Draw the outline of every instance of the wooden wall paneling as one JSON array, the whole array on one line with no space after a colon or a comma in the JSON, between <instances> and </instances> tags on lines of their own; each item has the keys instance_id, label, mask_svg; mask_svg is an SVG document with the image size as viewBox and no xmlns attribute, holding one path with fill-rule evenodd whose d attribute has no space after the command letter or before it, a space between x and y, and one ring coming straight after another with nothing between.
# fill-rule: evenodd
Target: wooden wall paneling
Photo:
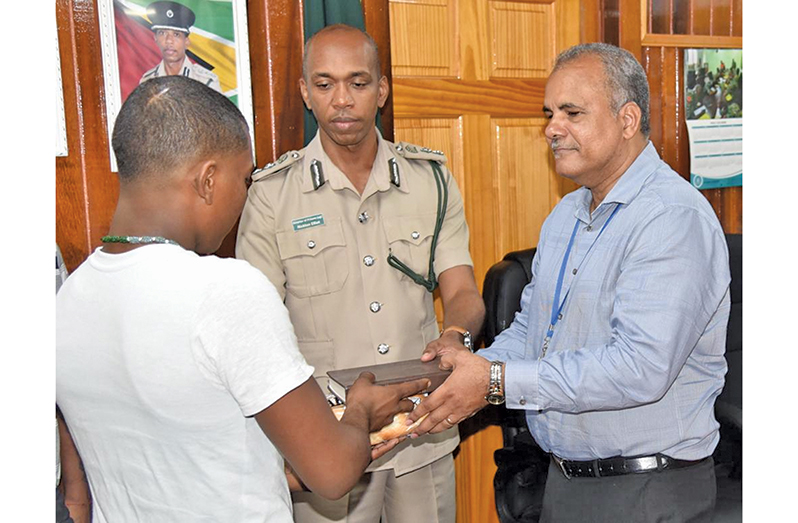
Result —
<instances>
[{"instance_id":1,"label":"wooden wall paneling","mask_svg":"<svg viewBox=\"0 0 798 523\"><path fill-rule=\"evenodd\" d=\"M407 117L432 111L439 116L458 116L464 114L484 114L488 108L500 114L516 115L541 114L542 99L545 88L545 79L501 79L482 81L461 80L445 78L395 77L393 86L394 94L394 118Z\"/></svg>"},{"instance_id":2,"label":"wooden wall paneling","mask_svg":"<svg viewBox=\"0 0 798 523\"><path fill-rule=\"evenodd\" d=\"M364 12L365 26L366 30L377 43L382 75L385 75L390 85L392 81L392 65L390 39L390 14L388 2L384 0L361 0ZM393 92L380 113L380 120L383 137L390 141L394 141L393 108Z\"/></svg>"},{"instance_id":3,"label":"wooden wall paneling","mask_svg":"<svg viewBox=\"0 0 798 523\"><path fill-rule=\"evenodd\" d=\"M490 3L486 1L460 1L457 6L458 12L458 29L460 46L459 50L460 62L460 80L475 81L485 81L490 79L492 67L491 47L493 42L485 36L487 28L486 24L489 16Z\"/></svg>"},{"instance_id":4,"label":"wooden wall paneling","mask_svg":"<svg viewBox=\"0 0 798 523\"><path fill-rule=\"evenodd\" d=\"M390 3L390 33L393 75L453 77L459 76L459 63L456 4L454 0L398 0Z\"/></svg>"},{"instance_id":5,"label":"wooden wall paneling","mask_svg":"<svg viewBox=\"0 0 798 523\"><path fill-rule=\"evenodd\" d=\"M711 34L715 35L730 36L731 32L732 16L731 18L732 0L714 0L712 7L713 12Z\"/></svg>"},{"instance_id":6,"label":"wooden wall paneling","mask_svg":"<svg viewBox=\"0 0 798 523\"><path fill-rule=\"evenodd\" d=\"M485 139L485 129L491 128L491 117L487 114L465 115L463 119L463 142L468 145L464 150L464 168L467 187L470 189L463 194L470 235L470 247L477 285L481 293L485 274L492 264L501 259L497 254L498 249L496 242L502 226L495 211L499 206L496 196L497 187L493 161L493 142Z\"/></svg>"},{"instance_id":7,"label":"wooden wall paneling","mask_svg":"<svg viewBox=\"0 0 798 523\"><path fill-rule=\"evenodd\" d=\"M619 0L618 12L619 10L618 46L628 50L640 60L642 61L641 44L642 34L642 30L650 28L650 24L648 20L642 21L643 14L640 0Z\"/></svg>"},{"instance_id":8,"label":"wooden wall paneling","mask_svg":"<svg viewBox=\"0 0 798 523\"><path fill-rule=\"evenodd\" d=\"M669 34L673 33L672 0L649 0L649 9L648 32L663 34Z\"/></svg>"},{"instance_id":9,"label":"wooden wall paneling","mask_svg":"<svg viewBox=\"0 0 798 523\"><path fill-rule=\"evenodd\" d=\"M672 0L673 2L672 12L673 20L673 34L689 34L690 30L691 16L690 5L693 0Z\"/></svg>"},{"instance_id":10,"label":"wooden wall paneling","mask_svg":"<svg viewBox=\"0 0 798 523\"><path fill-rule=\"evenodd\" d=\"M249 2L247 15L248 21L250 67L253 103L256 165L261 167L277 158L287 150L300 149L303 145L303 104L299 91L299 84L304 46L301 3L296 0L271 0L267 2ZM234 257L238 221L214 254L221 257Z\"/></svg>"},{"instance_id":11,"label":"wooden wall paneling","mask_svg":"<svg viewBox=\"0 0 798 523\"><path fill-rule=\"evenodd\" d=\"M580 9L581 0L558 0L554 2L555 10L555 30L556 53L551 62L552 67L556 59L556 55L568 48L572 46L580 43L581 28ZM548 78L549 70L543 76L544 81Z\"/></svg>"},{"instance_id":12,"label":"wooden wall paneling","mask_svg":"<svg viewBox=\"0 0 798 523\"><path fill-rule=\"evenodd\" d=\"M118 182L115 175L111 173L104 107L104 87L101 73L102 66L98 16L95 2L88 0L57 0L56 5L57 29L59 41L69 156L56 158L56 240L60 247L69 271L74 270L100 243L100 239L108 230L118 196Z\"/></svg>"},{"instance_id":13,"label":"wooden wall paneling","mask_svg":"<svg viewBox=\"0 0 798 523\"><path fill-rule=\"evenodd\" d=\"M579 15L581 24L579 41L580 43L597 42L602 40L604 18L602 15L602 6L603 0L582 0L580 3L580 13Z\"/></svg>"},{"instance_id":14,"label":"wooden wall paneling","mask_svg":"<svg viewBox=\"0 0 798 523\"><path fill-rule=\"evenodd\" d=\"M551 172L548 160L549 153L543 130L546 120L542 118L493 119L493 160L497 203L496 212L500 225L495 255L497 260L508 252L538 245L540 226L558 200L557 174Z\"/></svg>"},{"instance_id":15,"label":"wooden wall paneling","mask_svg":"<svg viewBox=\"0 0 798 523\"><path fill-rule=\"evenodd\" d=\"M714 0L692 0L692 25L690 29L690 34L695 35L712 35L712 4Z\"/></svg>"},{"instance_id":16,"label":"wooden wall paneling","mask_svg":"<svg viewBox=\"0 0 798 523\"><path fill-rule=\"evenodd\" d=\"M499 523L498 517L495 507L493 481L497 468L493 460L493 452L502 446L502 434L499 426L487 426L461 442L460 450L455 459L455 471L457 506L457 514L456 519L458 523Z\"/></svg>"},{"instance_id":17,"label":"wooden wall paneling","mask_svg":"<svg viewBox=\"0 0 798 523\"><path fill-rule=\"evenodd\" d=\"M489 4L490 41L492 62L491 77L525 78L547 77L556 56L556 30L555 7L553 3L544 4L494 1ZM518 35L525 35L524 45L519 45Z\"/></svg>"},{"instance_id":18,"label":"wooden wall paneling","mask_svg":"<svg viewBox=\"0 0 798 523\"><path fill-rule=\"evenodd\" d=\"M303 34L301 4L295 0L269 0L269 2L248 2L248 24L254 112L255 116L255 149L257 165L261 166L273 161L286 150L302 148L303 143L303 106L298 83L301 76L301 65L303 57Z\"/></svg>"}]
</instances>

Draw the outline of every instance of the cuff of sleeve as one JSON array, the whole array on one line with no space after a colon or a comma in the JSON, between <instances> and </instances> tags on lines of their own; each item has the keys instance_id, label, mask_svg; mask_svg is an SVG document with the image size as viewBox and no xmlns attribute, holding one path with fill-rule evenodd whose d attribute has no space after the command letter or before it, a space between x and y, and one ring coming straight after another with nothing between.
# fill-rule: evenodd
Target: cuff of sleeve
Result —
<instances>
[{"instance_id":1,"label":"cuff of sleeve","mask_svg":"<svg viewBox=\"0 0 798 523\"><path fill-rule=\"evenodd\" d=\"M538 360L514 360L506 362L504 379L505 381L505 395L507 408L527 410L539 410L543 407L540 406L538 371L539 364Z\"/></svg>"}]
</instances>

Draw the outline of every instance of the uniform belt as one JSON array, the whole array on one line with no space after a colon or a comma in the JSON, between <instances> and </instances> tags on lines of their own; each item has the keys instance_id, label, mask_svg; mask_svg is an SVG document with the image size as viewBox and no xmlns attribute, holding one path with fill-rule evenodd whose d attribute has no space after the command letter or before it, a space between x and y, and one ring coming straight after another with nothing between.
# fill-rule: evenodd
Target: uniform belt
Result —
<instances>
[{"instance_id":1,"label":"uniform belt","mask_svg":"<svg viewBox=\"0 0 798 523\"><path fill-rule=\"evenodd\" d=\"M675 459L661 454L631 458L617 457L587 461L576 461L564 460L552 454L552 458L560 470L567 479L582 477L603 477L668 470L688 467L703 462L708 458L692 461Z\"/></svg>"}]
</instances>

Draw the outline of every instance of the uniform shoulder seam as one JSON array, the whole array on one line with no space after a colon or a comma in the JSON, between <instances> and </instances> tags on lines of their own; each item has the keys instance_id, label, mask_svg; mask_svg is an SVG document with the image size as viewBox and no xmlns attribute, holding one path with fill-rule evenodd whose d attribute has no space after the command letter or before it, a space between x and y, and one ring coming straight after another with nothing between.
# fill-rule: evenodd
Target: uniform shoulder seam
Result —
<instances>
[{"instance_id":1,"label":"uniform shoulder seam","mask_svg":"<svg viewBox=\"0 0 798 523\"><path fill-rule=\"evenodd\" d=\"M292 150L283 154L276 160L268 164L251 176L254 183L255 182L269 178L281 172L287 172L286 169L304 157L304 150Z\"/></svg>"}]
</instances>

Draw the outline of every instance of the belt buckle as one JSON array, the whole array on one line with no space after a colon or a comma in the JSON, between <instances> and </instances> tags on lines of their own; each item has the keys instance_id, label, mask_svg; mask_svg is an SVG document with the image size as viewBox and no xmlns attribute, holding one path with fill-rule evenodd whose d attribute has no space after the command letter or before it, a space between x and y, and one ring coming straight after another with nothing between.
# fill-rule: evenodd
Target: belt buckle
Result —
<instances>
[{"instance_id":1,"label":"belt buckle","mask_svg":"<svg viewBox=\"0 0 798 523\"><path fill-rule=\"evenodd\" d=\"M564 464L564 460L553 454L552 455L552 456L555 462L558 466L563 475L565 476L567 480L570 480L572 476L569 474Z\"/></svg>"}]
</instances>

